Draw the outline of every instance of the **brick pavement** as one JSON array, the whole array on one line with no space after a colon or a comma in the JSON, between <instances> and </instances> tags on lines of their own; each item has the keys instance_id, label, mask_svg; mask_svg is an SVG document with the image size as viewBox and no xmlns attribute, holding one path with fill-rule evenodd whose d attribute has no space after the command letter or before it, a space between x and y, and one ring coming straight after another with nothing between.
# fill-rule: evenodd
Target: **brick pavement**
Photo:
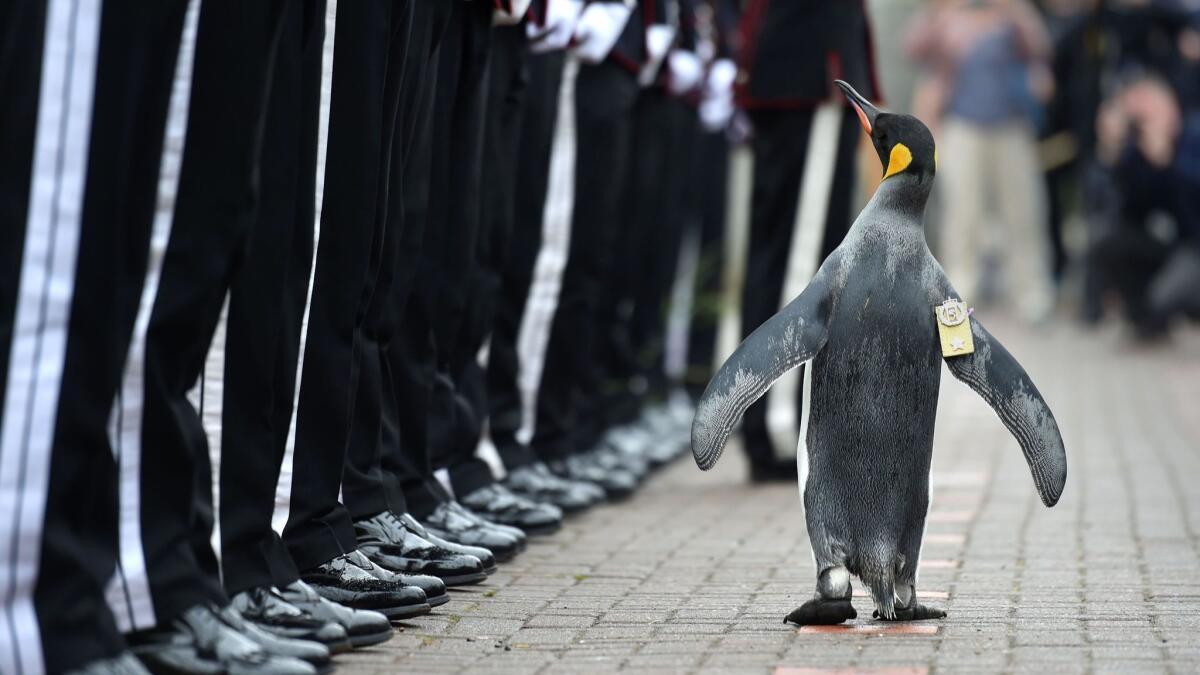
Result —
<instances>
[{"instance_id":1,"label":"brick pavement","mask_svg":"<svg viewBox=\"0 0 1200 675\"><path fill-rule=\"evenodd\" d=\"M387 645L339 658L342 673L427 672L605 672L890 673L1000 672L1200 672L1200 359L1200 335L1191 332L1164 351L1131 350L1111 331L1093 333L1058 325L1048 335L1034 336L1011 324L994 321L989 327L1027 367L1056 413L1068 447L1069 483L1058 507L1042 508L1018 448L989 408L962 385L945 375L934 454L933 495L918 592L950 613L942 622L884 625L870 621L870 599L855 598L860 618L846 629L798 630L780 623L785 614L810 596L815 578L794 484L752 488L746 484L740 453L731 447L713 473L701 473L687 457L651 480L634 499L573 518L559 535L534 540L528 551L481 585L453 593L453 601L431 615L407 623Z\"/></svg>"}]
</instances>

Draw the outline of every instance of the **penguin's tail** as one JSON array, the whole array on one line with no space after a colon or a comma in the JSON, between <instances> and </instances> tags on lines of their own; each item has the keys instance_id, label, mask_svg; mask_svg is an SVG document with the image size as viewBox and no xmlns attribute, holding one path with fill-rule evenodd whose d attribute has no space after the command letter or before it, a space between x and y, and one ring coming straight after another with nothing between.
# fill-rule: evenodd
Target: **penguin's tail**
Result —
<instances>
[{"instance_id":1,"label":"penguin's tail","mask_svg":"<svg viewBox=\"0 0 1200 675\"><path fill-rule=\"evenodd\" d=\"M860 577L869 590L876 608L877 618L889 620L895 619L895 602L894 567L890 561L865 561L860 573Z\"/></svg>"}]
</instances>

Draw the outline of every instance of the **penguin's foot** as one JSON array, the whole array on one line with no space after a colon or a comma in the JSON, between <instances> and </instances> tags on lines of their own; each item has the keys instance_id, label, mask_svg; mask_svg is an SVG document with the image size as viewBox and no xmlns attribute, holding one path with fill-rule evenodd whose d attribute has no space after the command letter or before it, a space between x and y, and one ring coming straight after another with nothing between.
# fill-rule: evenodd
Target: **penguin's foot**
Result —
<instances>
[{"instance_id":1,"label":"penguin's foot","mask_svg":"<svg viewBox=\"0 0 1200 675\"><path fill-rule=\"evenodd\" d=\"M894 619L881 618L878 611L873 611L873 618L878 620L891 621L913 621L945 618L946 614L944 610L933 608L918 604L915 604L907 608L896 608Z\"/></svg>"},{"instance_id":2,"label":"penguin's foot","mask_svg":"<svg viewBox=\"0 0 1200 675\"><path fill-rule=\"evenodd\" d=\"M857 614L849 599L826 600L817 598L810 600L791 612L785 619L785 623L791 623L797 625L834 625L856 618Z\"/></svg>"}]
</instances>

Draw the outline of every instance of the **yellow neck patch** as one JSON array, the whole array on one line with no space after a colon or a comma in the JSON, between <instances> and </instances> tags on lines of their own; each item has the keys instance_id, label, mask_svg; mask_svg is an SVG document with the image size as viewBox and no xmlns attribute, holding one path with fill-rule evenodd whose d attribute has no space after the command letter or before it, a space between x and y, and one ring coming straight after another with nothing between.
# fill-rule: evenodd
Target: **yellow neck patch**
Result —
<instances>
[{"instance_id":1,"label":"yellow neck patch","mask_svg":"<svg viewBox=\"0 0 1200 675\"><path fill-rule=\"evenodd\" d=\"M912 154L908 147L902 143L897 143L893 147L890 153L889 163L883 178L885 179L906 169L912 163Z\"/></svg>"}]
</instances>

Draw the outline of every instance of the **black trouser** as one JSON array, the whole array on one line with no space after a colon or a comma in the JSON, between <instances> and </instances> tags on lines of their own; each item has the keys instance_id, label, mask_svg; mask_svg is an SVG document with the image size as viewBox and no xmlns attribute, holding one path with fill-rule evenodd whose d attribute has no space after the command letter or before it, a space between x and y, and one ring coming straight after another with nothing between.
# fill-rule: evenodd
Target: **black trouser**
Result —
<instances>
[{"instance_id":1,"label":"black trouser","mask_svg":"<svg viewBox=\"0 0 1200 675\"><path fill-rule=\"evenodd\" d=\"M116 470L106 431L141 292L149 234L158 204L156 197L166 116L186 2L108 1L100 11L97 3L6 3L0 10L0 100L0 246L0 483L2 554L0 558L0 671L7 673L62 672L119 652L124 646L103 594L114 568L116 526Z\"/></svg>"},{"instance_id":2,"label":"black trouser","mask_svg":"<svg viewBox=\"0 0 1200 675\"><path fill-rule=\"evenodd\" d=\"M749 244L742 307L742 333L746 336L779 310L805 162L815 110L753 111L751 118L754 126L754 172ZM821 261L840 244L851 223L850 201L854 183L854 160L858 132L854 115L847 107L842 116L833 177L820 254ZM752 462L775 462L766 422L766 402L764 398L750 407L745 414L743 431L746 453ZM798 393L797 406L803 405Z\"/></svg>"},{"instance_id":3,"label":"black trouser","mask_svg":"<svg viewBox=\"0 0 1200 675\"><path fill-rule=\"evenodd\" d=\"M694 283L694 297L688 346L687 370L684 377L685 386L693 396L698 397L706 386L713 372L716 345L720 316L724 254L729 144L724 131L714 133L702 132L699 136L690 185L695 194L690 201L695 209L695 223L698 228L700 251Z\"/></svg>"},{"instance_id":4,"label":"black trouser","mask_svg":"<svg viewBox=\"0 0 1200 675\"><path fill-rule=\"evenodd\" d=\"M523 407L518 380L521 367L517 344L518 336L533 282L534 269L542 244L543 214L547 197L551 156L556 128L564 57L560 51L548 54L528 56L526 62L528 81L513 174L519 178L512 187L512 216L511 233L502 258L500 287L497 299L489 348L487 383L490 435L506 468L510 470L534 462L537 456L516 437L522 423Z\"/></svg>"},{"instance_id":5,"label":"black trouser","mask_svg":"<svg viewBox=\"0 0 1200 675\"><path fill-rule=\"evenodd\" d=\"M601 349L604 378L588 388L594 393L586 399L578 444L582 447L593 446L608 427L632 421L640 409L641 403L653 383L655 395L663 392L662 360L666 304L673 282L686 213L684 206L690 161L689 129L694 128L695 113L660 87L641 92L635 112L634 152L627 182L618 255L613 255L606 280L606 293L615 301L601 304Z\"/></svg>"},{"instance_id":6,"label":"black trouser","mask_svg":"<svg viewBox=\"0 0 1200 675\"><path fill-rule=\"evenodd\" d=\"M423 215L428 194L428 174L432 156L427 136L432 119L433 92L437 79L436 53L454 6L440 3L420 2L414 4L410 37L407 44L397 131L394 137L383 253L376 290L361 335L363 347L351 438L341 487L346 507L355 520L369 517L388 509L400 515L409 509L399 482L403 476L421 473L399 449L399 426L391 363L395 355L398 317L403 313L412 289L425 226Z\"/></svg>"},{"instance_id":7,"label":"black trouser","mask_svg":"<svg viewBox=\"0 0 1200 675\"><path fill-rule=\"evenodd\" d=\"M490 467L474 453L488 411L486 374L476 361L476 355L492 331L514 219L514 194L518 180L518 148L529 76L526 68L527 42L524 24L494 29L489 79L481 196L483 208L477 240L476 261L470 272L472 289L469 299L467 315L452 356L459 393L471 409L470 417L476 424L447 458L447 467L452 487L457 495L465 495L494 482Z\"/></svg>"},{"instance_id":8,"label":"black trouser","mask_svg":"<svg viewBox=\"0 0 1200 675\"><path fill-rule=\"evenodd\" d=\"M163 626L187 608L206 601L225 602L216 561L210 542L213 520L207 440L199 413L187 396L199 377L233 276L240 263L256 215L262 132L284 2L256 3L201 3L186 138L174 216L145 337L144 364L129 363L127 369L144 368L140 503L122 502L122 509L140 509L142 547L156 624ZM125 420L139 405L122 394L117 415ZM133 612L133 629L151 628L140 614Z\"/></svg>"},{"instance_id":9,"label":"black trouser","mask_svg":"<svg viewBox=\"0 0 1200 675\"><path fill-rule=\"evenodd\" d=\"M603 378L594 354L600 305L611 300L604 297L606 273L614 251L621 196L628 169L638 88L634 76L615 63L605 62L597 66L581 66L576 85L576 116L577 156L575 182L575 198L570 238L570 249L545 360L545 367L537 402L537 422L531 446L542 459L557 459L576 450L580 406L588 390Z\"/></svg>"},{"instance_id":10,"label":"black trouser","mask_svg":"<svg viewBox=\"0 0 1200 675\"><path fill-rule=\"evenodd\" d=\"M429 132L421 141L431 144L417 153L429 153L428 183L418 213L407 213L423 222L422 256L416 264L418 273L399 325L399 351L394 348L390 365L401 431L400 441L410 468L401 479L408 509L421 518L447 497L431 475L437 459L465 440L470 423L461 417L451 373L455 345L466 314L471 289L469 271L474 260L480 211L479 200L482 171L482 141L487 89L487 68L491 37L491 10L482 3L453 4L444 37L438 48L436 83Z\"/></svg>"},{"instance_id":11,"label":"black trouser","mask_svg":"<svg viewBox=\"0 0 1200 675\"><path fill-rule=\"evenodd\" d=\"M360 338L382 259L392 149L412 6L409 2L376 1L339 4L337 16L333 79L321 225L298 402L290 512L282 537L300 570L318 566L357 547L349 514L338 498L350 436L362 346Z\"/></svg>"},{"instance_id":12,"label":"black trouser","mask_svg":"<svg viewBox=\"0 0 1200 675\"><path fill-rule=\"evenodd\" d=\"M430 39L425 53L427 75L422 83L420 107L415 123L413 154L403 176L405 239L413 243L403 246L397 273L396 288L400 290L389 307L388 316L393 329L391 346L381 352L383 409L380 457L382 483L377 484L376 500L395 510L415 511L414 504L420 505L422 515L448 496L434 478L427 440L427 414L430 385L434 370L434 354L429 319L423 303L415 301L412 290L419 273L426 227L437 225L429 217L432 164L434 152L433 131L438 108L435 95L440 77L441 47L457 3L429 3Z\"/></svg>"},{"instance_id":13,"label":"black trouser","mask_svg":"<svg viewBox=\"0 0 1200 675\"><path fill-rule=\"evenodd\" d=\"M632 342L636 349L639 377L646 382L646 398L662 399L667 393L669 383L665 372L666 332L670 299L677 273L684 233L692 214L690 182L696 161L698 119L695 110L679 99L667 98L665 104L666 110L660 133L665 136L666 153L664 194L657 202L657 209L647 209L655 218L643 232L647 235L636 254L643 261L642 268L648 272L644 283L639 285L634 294L635 301L631 324ZM655 196L647 195L653 204Z\"/></svg>"},{"instance_id":14,"label":"black trouser","mask_svg":"<svg viewBox=\"0 0 1200 675\"><path fill-rule=\"evenodd\" d=\"M276 488L291 418L300 324L312 260L315 177L325 11L324 0L290 4L286 9L268 107L262 154L261 201L243 267L235 275L230 291L224 348L219 511L222 583L231 596L249 588L274 585L284 587L297 579L295 566L272 525Z\"/></svg>"}]
</instances>

